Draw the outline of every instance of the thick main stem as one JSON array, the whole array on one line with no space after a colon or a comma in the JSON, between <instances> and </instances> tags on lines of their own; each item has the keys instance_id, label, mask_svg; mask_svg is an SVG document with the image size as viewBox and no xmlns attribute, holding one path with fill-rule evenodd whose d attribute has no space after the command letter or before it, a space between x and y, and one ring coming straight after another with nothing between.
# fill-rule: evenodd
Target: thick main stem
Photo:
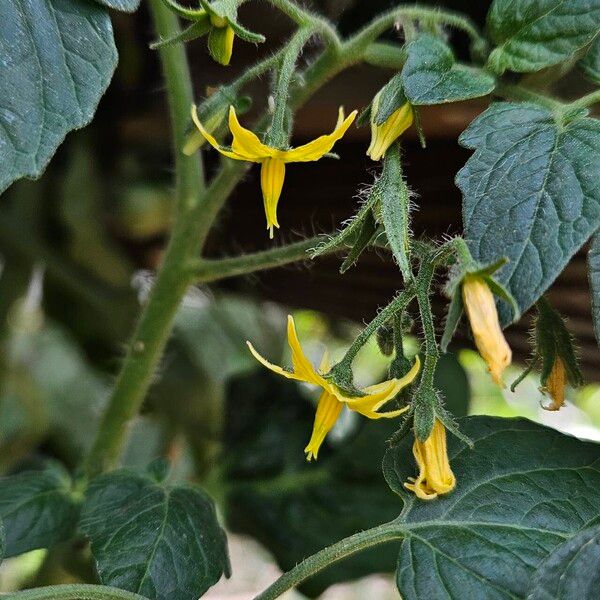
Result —
<instances>
[{"instance_id":1,"label":"thick main stem","mask_svg":"<svg viewBox=\"0 0 600 600\"><path fill-rule=\"evenodd\" d=\"M305 559L288 572L284 574L268 588L256 597L255 600L273 600L285 592L332 564L356 553L380 544L404 538L405 531L402 524L393 521L353 535L340 541Z\"/></svg>"},{"instance_id":2,"label":"thick main stem","mask_svg":"<svg viewBox=\"0 0 600 600\"><path fill-rule=\"evenodd\" d=\"M199 214L204 203L213 203L220 190L215 190L216 180L205 193L202 170L198 158L184 156L180 150L185 138L189 110L193 97L185 53L178 47L166 47L159 50L167 85L172 123L176 174L177 216L170 240L157 278L133 335L93 445L86 461L86 474L92 477L113 466L118 459L125 441L128 423L137 413L148 389L172 328L173 319L189 284L188 261L199 249L199 231L208 227ZM160 0L150 0L149 4L159 36L166 38L179 32L178 20Z\"/></svg>"}]
</instances>

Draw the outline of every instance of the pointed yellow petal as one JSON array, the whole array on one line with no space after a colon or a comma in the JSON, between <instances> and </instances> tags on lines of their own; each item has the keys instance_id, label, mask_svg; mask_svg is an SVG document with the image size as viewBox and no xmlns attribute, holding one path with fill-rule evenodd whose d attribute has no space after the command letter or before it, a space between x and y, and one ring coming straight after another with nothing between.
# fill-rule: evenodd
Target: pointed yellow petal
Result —
<instances>
[{"instance_id":1,"label":"pointed yellow petal","mask_svg":"<svg viewBox=\"0 0 600 600\"><path fill-rule=\"evenodd\" d=\"M286 162L305 162L318 160L325 154L331 150L336 142L341 139L354 120L357 114L356 110L351 113L347 118L343 119L343 110L341 107L335 129L331 134L323 135L308 143L288 151L282 152L283 158Z\"/></svg>"},{"instance_id":2,"label":"pointed yellow petal","mask_svg":"<svg viewBox=\"0 0 600 600\"><path fill-rule=\"evenodd\" d=\"M273 227L279 228L279 224L277 218L277 207L284 181L285 173L285 165L283 161L277 158L267 158L262 161L261 170L261 186L263 197L264 207L267 223L267 228L270 232L270 237L273 238Z\"/></svg>"},{"instance_id":3,"label":"pointed yellow petal","mask_svg":"<svg viewBox=\"0 0 600 600\"><path fill-rule=\"evenodd\" d=\"M266 158L275 155L275 150L264 144L263 144L253 132L241 126L236 115L235 109L232 105L229 110L229 126L233 136L232 149L234 152L248 161L259 162Z\"/></svg>"},{"instance_id":4,"label":"pointed yellow petal","mask_svg":"<svg viewBox=\"0 0 600 600\"><path fill-rule=\"evenodd\" d=\"M245 158L239 155L234 152L224 149L217 141L203 126L199 119L196 106L192 105L191 113L192 119L196 126L200 132L212 147L219 151L223 155L236 160L246 160Z\"/></svg>"},{"instance_id":5,"label":"pointed yellow petal","mask_svg":"<svg viewBox=\"0 0 600 600\"><path fill-rule=\"evenodd\" d=\"M332 429L340 414L343 405L331 394L325 391L321 396L319 400L315 416L312 434L309 442L304 451L307 455L307 460L317 459L319 450L328 432Z\"/></svg>"},{"instance_id":6,"label":"pointed yellow petal","mask_svg":"<svg viewBox=\"0 0 600 600\"><path fill-rule=\"evenodd\" d=\"M304 353L300 344L297 334L293 317L289 314L287 329L288 343L292 353L292 359L294 371L302 380L325 388L329 387L327 382L316 371Z\"/></svg>"},{"instance_id":7,"label":"pointed yellow petal","mask_svg":"<svg viewBox=\"0 0 600 600\"><path fill-rule=\"evenodd\" d=\"M298 380L303 381L303 378L294 373L287 371L281 367L270 362L260 355L249 341L246 341L247 345L250 351L255 358L262 364L270 370L278 374L290 379Z\"/></svg>"}]
</instances>

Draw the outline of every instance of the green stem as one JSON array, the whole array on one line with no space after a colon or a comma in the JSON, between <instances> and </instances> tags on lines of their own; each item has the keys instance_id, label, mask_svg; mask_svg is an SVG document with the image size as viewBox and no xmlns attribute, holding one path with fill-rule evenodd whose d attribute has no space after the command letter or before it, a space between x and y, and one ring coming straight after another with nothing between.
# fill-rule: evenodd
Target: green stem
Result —
<instances>
[{"instance_id":1,"label":"green stem","mask_svg":"<svg viewBox=\"0 0 600 600\"><path fill-rule=\"evenodd\" d=\"M308 252L330 236L322 235L283 246L235 257L210 260L202 259L192 262L191 268L195 281L199 283L206 283L281 266L297 261L310 259ZM337 248L332 248L329 252L335 252Z\"/></svg>"},{"instance_id":2,"label":"green stem","mask_svg":"<svg viewBox=\"0 0 600 600\"><path fill-rule=\"evenodd\" d=\"M221 196L229 193L231 186L224 176L216 178L205 192L201 167L197 157L186 157L180 150L184 142L192 93L185 54L176 47L164 47L159 50L167 85L173 129L173 140L176 168L176 189L178 212L163 262L148 300L143 310L129 346L95 439L85 465L87 476L92 477L115 465L124 445L129 421L137 414L152 380L172 328L173 320L190 281L187 266L189 259L196 255L210 225L211 211L203 209L217 203ZM176 34L179 30L177 18L160 0L150 0L149 4L159 36L166 37Z\"/></svg>"},{"instance_id":3,"label":"green stem","mask_svg":"<svg viewBox=\"0 0 600 600\"><path fill-rule=\"evenodd\" d=\"M422 370L422 375L420 387L433 387L433 382L437 361L439 357L439 350L435 335L435 328L432 314L430 298L430 290L434 272L434 262L423 260L416 282L416 295L425 341L425 355Z\"/></svg>"},{"instance_id":4,"label":"green stem","mask_svg":"<svg viewBox=\"0 0 600 600\"><path fill-rule=\"evenodd\" d=\"M280 578L254 599L257 600L273 600L300 583L332 564L356 553L371 547L403 538L406 532L399 522L393 521L353 535L338 542L305 559L288 572L283 574Z\"/></svg>"},{"instance_id":5,"label":"green stem","mask_svg":"<svg viewBox=\"0 0 600 600\"><path fill-rule=\"evenodd\" d=\"M397 295L385 308L381 310L378 314L357 337L353 342L341 361L334 368L334 370L341 365L346 369L351 365L354 359L362 347L377 330L381 326L397 314L401 314L407 307L414 297L415 293L413 287L408 287Z\"/></svg>"},{"instance_id":6,"label":"green stem","mask_svg":"<svg viewBox=\"0 0 600 600\"><path fill-rule=\"evenodd\" d=\"M146 600L145 598L137 594L112 587L88 584L65 584L31 589L13 593L4 596L6 600Z\"/></svg>"},{"instance_id":7,"label":"green stem","mask_svg":"<svg viewBox=\"0 0 600 600\"><path fill-rule=\"evenodd\" d=\"M356 34L352 40L351 51L364 52L369 45L398 21L404 19L426 20L435 23L450 26L465 32L478 47L485 47L487 41L481 35L471 20L458 13L451 11L445 11L417 5L408 7L404 6L393 9L377 17Z\"/></svg>"},{"instance_id":8,"label":"green stem","mask_svg":"<svg viewBox=\"0 0 600 600\"><path fill-rule=\"evenodd\" d=\"M285 125L291 81L294 74L298 58L304 46L314 31L310 27L306 26L297 30L288 43L279 69L274 92L275 103L271 126L267 134L265 141L268 145L282 148L287 147L289 140L289 132Z\"/></svg>"},{"instance_id":9,"label":"green stem","mask_svg":"<svg viewBox=\"0 0 600 600\"><path fill-rule=\"evenodd\" d=\"M300 27L308 27L319 30L326 39L329 45L336 47L340 47L340 40L337 31L328 20L315 13L302 8L294 2L290 0L268 0L273 6L285 14Z\"/></svg>"},{"instance_id":10,"label":"green stem","mask_svg":"<svg viewBox=\"0 0 600 600\"><path fill-rule=\"evenodd\" d=\"M404 65L406 61L406 52L405 47L397 44L386 42L374 42L365 49L363 58L365 62L373 66L389 69L400 70Z\"/></svg>"},{"instance_id":11,"label":"green stem","mask_svg":"<svg viewBox=\"0 0 600 600\"><path fill-rule=\"evenodd\" d=\"M575 101L568 104L568 108L574 110L586 108L592 105L600 102L600 89L592 92L582 97Z\"/></svg>"},{"instance_id":12,"label":"green stem","mask_svg":"<svg viewBox=\"0 0 600 600\"><path fill-rule=\"evenodd\" d=\"M565 104L557 100L535 92L522 86L514 84L509 84L498 82L494 91L495 94L507 99L534 103L548 108L549 110L563 112L566 106Z\"/></svg>"}]
</instances>

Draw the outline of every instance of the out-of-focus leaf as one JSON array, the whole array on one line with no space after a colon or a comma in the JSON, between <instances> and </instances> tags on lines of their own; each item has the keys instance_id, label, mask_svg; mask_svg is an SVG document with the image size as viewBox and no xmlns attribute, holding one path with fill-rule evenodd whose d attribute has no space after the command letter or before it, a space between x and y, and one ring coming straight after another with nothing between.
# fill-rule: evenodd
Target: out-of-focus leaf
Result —
<instances>
[{"instance_id":1,"label":"out-of-focus leaf","mask_svg":"<svg viewBox=\"0 0 600 600\"><path fill-rule=\"evenodd\" d=\"M460 144L476 151L457 175L456 182L463 194L463 219L466 237L473 257L485 265L506 256L510 261L495 276L515 299L521 312L525 312L552 283L568 262L600 225L600 131L600 120L591 118L578 118L565 124L556 122L551 112L537 105L501 102L492 105L467 128L459 138ZM501 301L503 323L510 322L510 310L506 301Z\"/></svg>"},{"instance_id":2,"label":"out-of-focus leaf","mask_svg":"<svg viewBox=\"0 0 600 600\"><path fill-rule=\"evenodd\" d=\"M579 67L590 81L600 86L600 34L593 42L583 58L578 63Z\"/></svg>"},{"instance_id":3,"label":"out-of-focus leaf","mask_svg":"<svg viewBox=\"0 0 600 600\"><path fill-rule=\"evenodd\" d=\"M97 478L88 487L82 515L81 530L89 538L102 583L144 595L152 600L195 600L220 579L223 573L229 575L229 562L225 534L217 522L214 504L200 489L188 485L168 486L157 483L150 474L124 470L118 470Z\"/></svg>"},{"instance_id":4,"label":"out-of-focus leaf","mask_svg":"<svg viewBox=\"0 0 600 600\"><path fill-rule=\"evenodd\" d=\"M413 105L433 105L459 101L488 95L492 92L495 86L494 78L480 69L456 63L452 50L438 37L428 34L424 34L409 44L407 51L408 57L402 71L403 91Z\"/></svg>"},{"instance_id":5,"label":"out-of-focus leaf","mask_svg":"<svg viewBox=\"0 0 600 600\"><path fill-rule=\"evenodd\" d=\"M12 556L39 548L48 548L70 537L75 529L79 511L79 504L72 491L72 482L67 472L57 464L52 464L42 471L29 471L6 477L0 479L0 518L4 524L5 534L5 556Z\"/></svg>"},{"instance_id":6,"label":"out-of-focus leaf","mask_svg":"<svg viewBox=\"0 0 600 600\"><path fill-rule=\"evenodd\" d=\"M300 394L296 384L280 380L268 373L257 372L237 379L230 384L227 395L226 446L224 461L229 492L226 501L227 524L232 530L253 535L272 552L281 568L287 570L304 558L342 538L397 516L401 508L400 500L389 492L381 474L380 464L387 441L398 422L359 420L356 429L340 439L332 431L320 452L318 462L306 463L303 449L310 436L315 411L310 402ZM395 551L387 545L357 555L334 565L301 585L302 592L312 596L317 595L330 585L369 574L394 570Z\"/></svg>"},{"instance_id":7,"label":"out-of-focus leaf","mask_svg":"<svg viewBox=\"0 0 600 600\"><path fill-rule=\"evenodd\" d=\"M384 461L384 473L391 488L411 503L398 526L406 530L399 557L397 576L398 589L406 600L457 598L513 599L526 597L533 575L552 552L600 520L600 445L584 442L523 419L506 419L487 417L471 417L460 420L461 430L475 442L472 449L450 435L447 452L458 483L454 492L429 502L415 500L402 485L417 472L411 452L412 439L408 437L387 452Z\"/></svg>"},{"instance_id":8,"label":"out-of-focus leaf","mask_svg":"<svg viewBox=\"0 0 600 600\"><path fill-rule=\"evenodd\" d=\"M585 529L556 548L543 562L534 574L530 591L527 596L528 600L569 600L577 598L579 600L596 600L600 587L600 527L596 526L589 529Z\"/></svg>"},{"instance_id":9,"label":"out-of-focus leaf","mask_svg":"<svg viewBox=\"0 0 600 600\"><path fill-rule=\"evenodd\" d=\"M2 103L0 114L0 194L15 180L24 177L39 177L57 148L68 132L86 125L92 118L99 100L109 83L117 62L117 56L110 19L106 10L90 0L13 0L0 3L0 53L3 57L0 96Z\"/></svg>"},{"instance_id":10,"label":"out-of-focus leaf","mask_svg":"<svg viewBox=\"0 0 600 600\"><path fill-rule=\"evenodd\" d=\"M440 356L436 366L434 385L442 393L446 408L456 417L462 417L468 414L470 398L470 389L467 374L455 355L450 353L447 353Z\"/></svg>"},{"instance_id":11,"label":"out-of-focus leaf","mask_svg":"<svg viewBox=\"0 0 600 600\"><path fill-rule=\"evenodd\" d=\"M501 73L506 69L518 72L532 72L561 62L570 58L581 48L585 47L600 31L600 0L519 0L518 5L512 0L494 0L488 14L487 23L490 35L497 47L489 54L488 65L496 72Z\"/></svg>"}]
</instances>

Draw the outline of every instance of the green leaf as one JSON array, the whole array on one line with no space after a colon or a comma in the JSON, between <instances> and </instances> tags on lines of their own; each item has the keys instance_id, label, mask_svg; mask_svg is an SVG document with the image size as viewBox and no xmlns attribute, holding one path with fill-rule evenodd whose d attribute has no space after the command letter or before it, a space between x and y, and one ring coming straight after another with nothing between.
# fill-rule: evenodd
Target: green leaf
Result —
<instances>
[{"instance_id":1,"label":"green leaf","mask_svg":"<svg viewBox=\"0 0 600 600\"><path fill-rule=\"evenodd\" d=\"M596 526L582 531L559 546L544 561L533 576L531 590L527 596L528 600L569 600L577 598L579 600L596 600L600 587L600 527Z\"/></svg>"},{"instance_id":2,"label":"green leaf","mask_svg":"<svg viewBox=\"0 0 600 600\"><path fill-rule=\"evenodd\" d=\"M2 102L0 117L0 194L15 180L24 177L39 177L68 131L85 126L92 118L99 100L109 83L117 62L117 55L109 16L105 9L88 0L15 0L0 3L0 44L4 49L5 58L0 79L0 95Z\"/></svg>"},{"instance_id":3,"label":"green leaf","mask_svg":"<svg viewBox=\"0 0 600 600\"><path fill-rule=\"evenodd\" d=\"M510 599L526 598L533 574L552 552L586 528L597 524L600 519L600 448L596 443L584 442L526 420L485 417L471 417L460 420L461 430L475 442L472 450L451 435L448 440L448 451L452 467L457 479L457 487L452 493L429 502L420 501L409 496L402 484L417 471L411 453L411 439L405 438L400 445L389 450L384 458L384 473L390 486L410 502L401 522L407 532L400 551L397 574L398 589L405 600L461 598Z\"/></svg>"},{"instance_id":4,"label":"green leaf","mask_svg":"<svg viewBox=\"0 0 600 600\"><path fill-rule=\"evenodd\" d=\"M600 0L519 0L518 4L511 0L495 0L488 14L487 23L490 36L497 46L491 53L488 60L488 66L495 72L500 74L507 69L518 72L532 72L561 62L570 58L580 49L590 43L600 30Z\"/></svg>"},{"instance_id":5,"label":"green leaf","mask_svg":"<svg viewBox=\"0 0 600 600\"><path fill-rule=\"evenodd\" d=\"M343 262L340 268L340 273L343 274L355 264L364 250L368 247L370 243L377 231L377 226L371 210L365 216L362 222L361 228L352 247Z\"/></svg>"},{"instance_id":6,"label":"green leaf","mask_svg":"<svg viewBox=\"0 0 600 600\"><path fill-rule=\"evenodd\" d=\"M88 489L82 515L81 529L91 542L91 547L102 583L137 593L154 600L195 600L219 580L224 573L229 576L229 563L225 534L218 524L214 505L210 499L197 488L187 485L169 487L158 483L151 475L122 469L112 472L93 480Z\"/></svg>"},{"instance_id":7,"label":"green leaf","mask_svg":"<svg viewBox=\"0 0 600 600\"><path fill-rule=\"evenodd\" d=\"M78 519L79 503L72 491L72 482L67 472L57 464L52 464L42 471L29 471L6 477L0 479L0 519L4 522L5 538L5 556L14 556L34 549L51 547L57 543L69 539L73 533Z\"/></svg>"},{"instance_id":8,"label":"green leaf","mask_svg":"<svg viewBox=\"0 0 600 600\"><path fill-rule=\"evenodd\" d=\"M113 9L120 11L127 12L133 12L137 10L140 4L140 0L97 0L95 1L108 8Z\"/></svg>"},{"instance_id":9,"label":"green leaf","mask_svg":"<svg viewBox=\"0 0 600 600\"><path fill-rule=\"evenodd\" d=\"M494 104L475 120L459 138L461 145L477 150L457 175L456 182L463 194L463 219L466 237L473 257L483 263L491 263L504 255L510 262L498 271L495 277L514 298L521 312L527 310L551 284L573 256L600 225L600 120L583 117L563 125L557 124L549 111L534 104L501 103ZM503 323L510 322L510 312L507 304L501 300Z\"/></svg>"},{"instance_id":10,"label":"green leaf","mask_svg":"<svg viewBox=\"0 0 600 600\"><path fill-rule=\"evenodd\" d=\"M586 77L595 84L600 85L600 34L594 41L583 58L578 63L579 68L583 71Z\"/></svg>"},{"instance_id":11,"label":"green leaf","mask_svg":"<svg viewBox=\"0 0 600 600\"><path fill-rule=\"evenodd\" d=\"M382 125L393 113L404 105L408 101L404 92L402 84L402 78L401 73L398 73L381 89L377 96L377 100L372 103L373 108L376 104L376 113L374 116L374 120L377 125Z\"/></svg>"},{"instance_id":12,"label":"green leaf","mask_svg":"<svg viewBox=\"0 0 600 600\"><path fill-rule=\"evenodd\" d=\"M495 87L495 79L480 69L467 66L456 63L452 50L438 37L428 34L423 34L408 46L408 57L402 71L402 77L404 92L412 104L419 105L432 105L459 101L489 95Z\"/></svg>"},{"instance_id":13,"label":"green leaf","mask_svg":"<svg viewBox=\"0 0 600 600\"><path fill-rule=\"evenodd\" d=\"M304 558L348 535L394 518L402 507L399 499L389 491L381 475L380 465L386 442L399 423L394 420L367 421L345 412L321 449L318 462L307 463L303 450L310 436L314 418L314 406L300 394L301 388L265 372L257 372L231 382L228 395L226 446L227 483L226 516L229 529L254 536L271 551L282 569L287 570ZM396 552L389 546L382 546L337 563L302 585L301 591L314 597L332 584L379 572L390 572L394 569Z\"/></svg>"},{"instance_id":14,"label":"green leaf","mask_svg":"<svg viewBox=\"0 0 600 600\"><path fill-rule=\"evenodd\" d=\"M588 257L590 286L592 309L592 314L594 325L594 329L597 340L600 346L600 233L597 232L592 238L591 245Z\"/></svg>"},{"instance_id":15,"label":"green leaf","mask_svg":"<svg viewBox=\"0 0 600 600\"><path fill-rule=\"evenodd\" d=\"M409 255L410 251L409 243L410 239L409 226L410 194L406 183L403 178L402 169L399 150L397 144L393 144L385 154L383 171L381 177L376 184L381 200L381 214L387 238L394 257L406 282L412 277Z\"/></svg>"}]
</instances>

